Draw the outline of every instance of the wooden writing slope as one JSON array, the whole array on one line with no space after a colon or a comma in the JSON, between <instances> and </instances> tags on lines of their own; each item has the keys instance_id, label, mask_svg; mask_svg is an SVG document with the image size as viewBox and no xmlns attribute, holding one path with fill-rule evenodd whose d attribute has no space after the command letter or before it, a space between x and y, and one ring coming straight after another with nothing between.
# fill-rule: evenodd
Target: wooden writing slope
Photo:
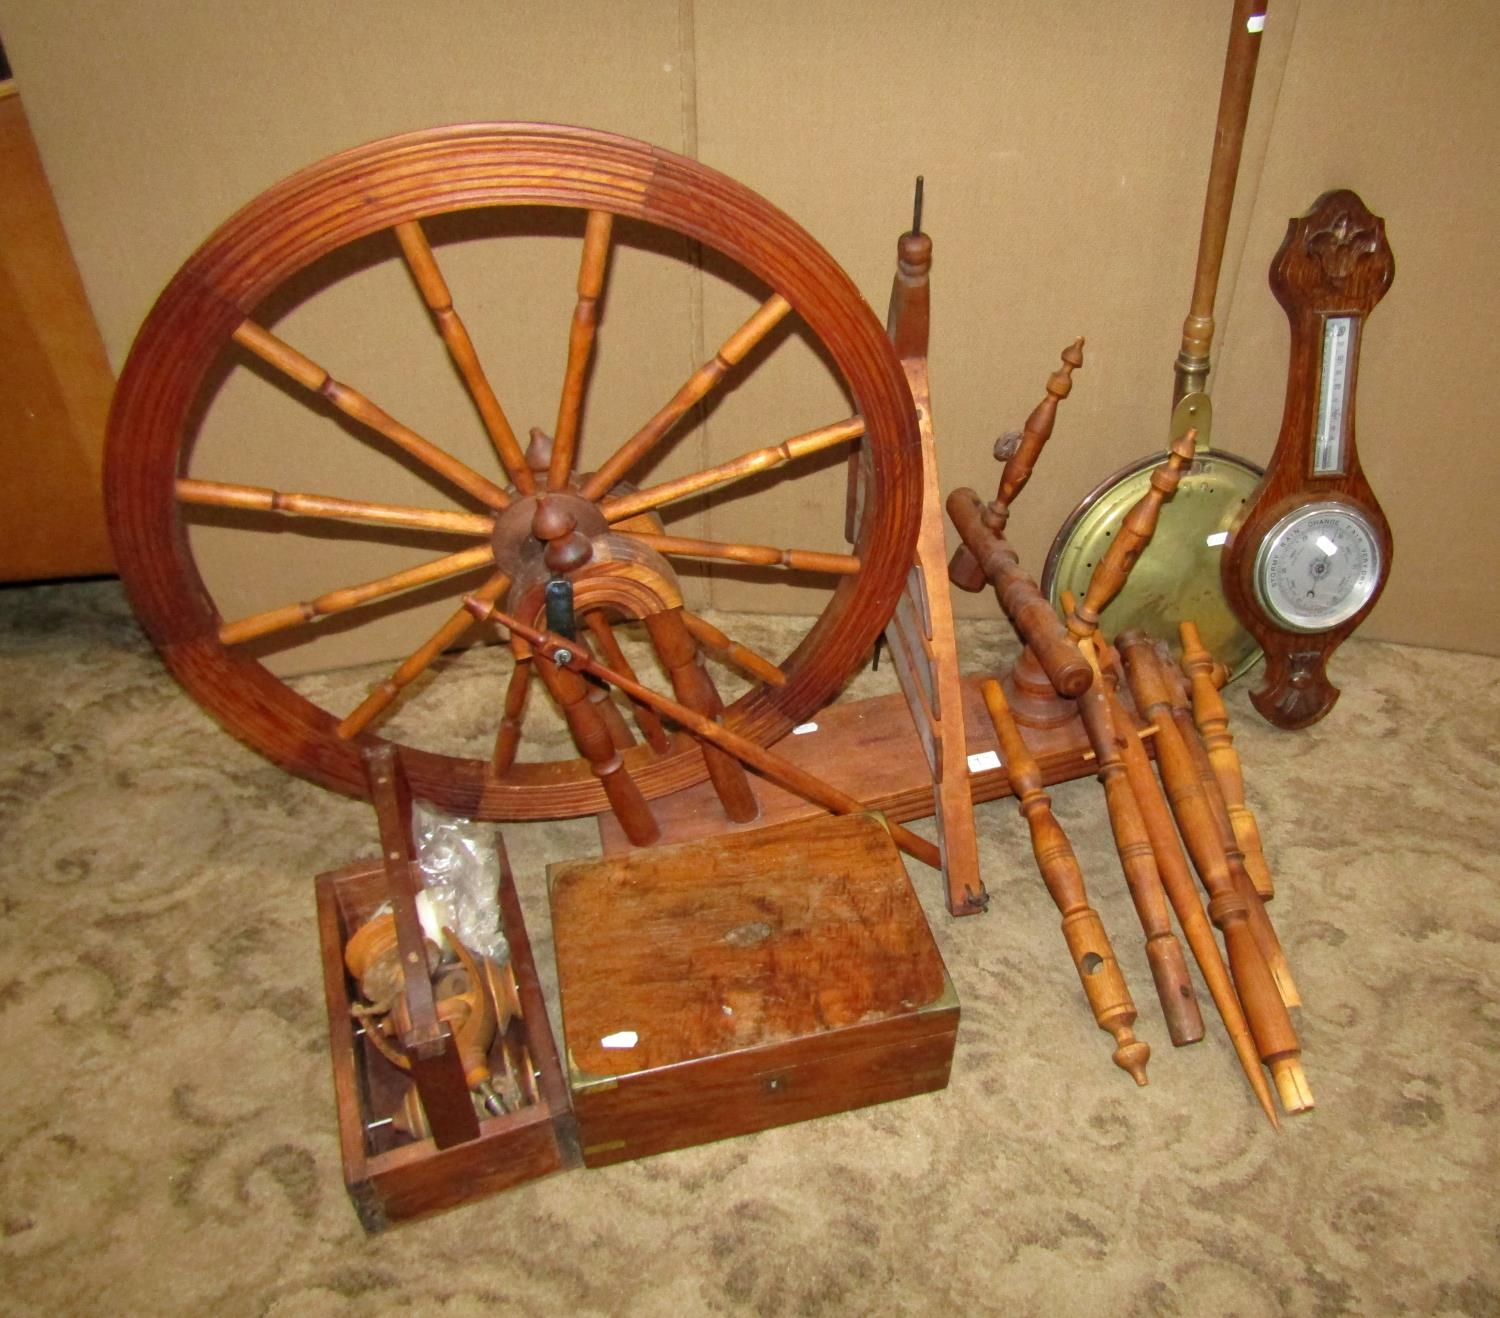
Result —
<instances>
[{"instance_id":1,"label":"wooden writing slope","mask_svg":"<svg viewBox=\"0 0 1500 1318\"><path fill-rule=\"evenodd\" d=\"M548 875L569 1083L584 1163L599 1166L943 1088L947 1084L959 1017L959 1004L899 856L883 822L869 814L811 819L782 828L549 866Z\"/></svg>"}]
</instances>

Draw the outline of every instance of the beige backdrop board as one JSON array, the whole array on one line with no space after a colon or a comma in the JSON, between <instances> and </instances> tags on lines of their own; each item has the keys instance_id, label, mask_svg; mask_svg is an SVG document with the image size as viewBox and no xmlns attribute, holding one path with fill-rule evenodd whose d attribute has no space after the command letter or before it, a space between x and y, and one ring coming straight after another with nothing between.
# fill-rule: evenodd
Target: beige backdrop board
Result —
<instances>
[{"instance_id":1,"label":"beige backdrop board","mask_svg":"<svg viewBox=\"0 0 1500 1318\"><path fill-rule=\"evenodd\" d=\"M31 6L0 0L0 23L111 359L117 367L155 293L192 247L235 207L298 165L390 131L468 119L515 117L588 123L689 152L758 189L819 237L881 311L915 175L924 173L936 250L932 365L943 484L993 488L992 438L1024 418L1069 339L1086 334L1088 361L1012 528L1024 559L1038 570L1055 528L1090 486L1164 440L1174 355L1188 296L1230 5L1157 0L1136 5L958 1L919 24L909 6L675 3L551 7L368 4L360 8L282 3L212 10L176 4ZM1339 5L1333 0L1273 0L1219 303L1215 445L1264 462L1275 438L1285 369L1286 325L1264 279L1285 222L1329 186L1353 186L1388 223L1398 277L1366 333L1359 416L1361 455L1395 529L1396 571L1368 630L1378 636L1500 652L1489 571L1500 547L1489 510L1500 486L1486 386L1494 371L1497 274L1479 241L1497 207L1500 11L1485 3ZM753 294L666 252L624 251L612 279L590 423L601 435L642 421L734 324ZM476 338L498 363L517 429L550 423L562 362L571 270L566 238L532 237L534 255L490 260L476 234L454 235L451 250ZM457 397L432 405L416 391L442 361L409 284L388 258L346 288L286 310L287 319L344 379L395 378L394 397L441 431L481 444ZM837 416L838 392L796 334L786 335L756 373L678 443L657 474L722 459ZM364 497L398 500L347 434L318 435L279 392L232 380L204 452L242 463L227 480L292 469L309 482L348 471ZM809 547L837 547L843 486L836 461L787 488L775 520ZM777 540L762 508L736 497L695 504L677 529L727 538ZM202 537L210 572L249 609L266 573L235 532ZM748 592L742 572L695 576L692 589L722 608L798 606L795 592ZM403 635L378 628L353 648L401 650ZM308 662L342 662L352 642L335 637ZM963 608L989 613L991 600L961 598Z\"/></svg>"}]
</instances>

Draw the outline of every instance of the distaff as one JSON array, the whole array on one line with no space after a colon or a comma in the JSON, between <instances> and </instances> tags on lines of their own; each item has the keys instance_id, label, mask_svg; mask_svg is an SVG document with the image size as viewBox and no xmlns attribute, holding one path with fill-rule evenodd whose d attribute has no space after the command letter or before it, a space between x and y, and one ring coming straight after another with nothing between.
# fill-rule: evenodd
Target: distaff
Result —
<instances>
[{"instance_id":1,"label":"distaff","mask_svg":"<svg viewBox=\"0 0 1500 1318\"><path fill-rule=\"evenodd\" d=\"M1028 751L998 682L988 678L981 689L1000 744L1009 781L1029 828L1035 860L1049 892L1062 915L1062 931L1097 1025L1117 1041L1112 1059L1141 1085L1148 1083L1145 1068L1150 1052L1149 1045L1135 1038L1131 1028L1138 1014L1100 918L1088 902L1081 871L1069 842L1053 814L1038 765Z\"/></svg>"}]
</instances>

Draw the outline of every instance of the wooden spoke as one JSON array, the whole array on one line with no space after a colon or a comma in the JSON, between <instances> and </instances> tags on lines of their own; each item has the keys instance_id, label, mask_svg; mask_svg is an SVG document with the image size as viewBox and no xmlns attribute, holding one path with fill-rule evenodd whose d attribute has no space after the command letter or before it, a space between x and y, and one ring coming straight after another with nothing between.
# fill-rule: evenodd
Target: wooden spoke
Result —
<instances>
[{"instance_id":1,"label":"wooden spoke","mask_svg":"<svg viewBox=\"0 0 1500 1318\"><path fill-rule=\"evenodd\" d=\"M419 222L410 220L393 227L409 268L453 361L466 385L503 467L515 487L523 494L532 493L534 485L518 440L486 376L466 327L453 306L451 294Z\"/></svg>"},{"instance_id":2,"label":"wooden spoke","mask_svg":"<svg viewBox=\"0 0 1500 1318\"><path fill-rule=\"evenodd\" d=\"M774 566L799 571L817 572L841 575L856 575L860 570L860 559L853 555L718 542L674 536L652 532L631 532L649 547L662 554L731 561L760 566Z\"/></svg>"},{"instance_id":3,"label":"wooden spoke","mask_svg":"<svg viewBox=\"0 0 1500 1318\"><path fill-rule=\"evenodd\" d=\"M376 431L436 473L493 509L504 509L510 501L506 491L387 414L364 395L332 378L326 370L254 322L246 319L233 333L234 340L310 391L320 394L345 414Z\"/></svg>"},{"instance_id":4,"label":"wooden spoke","mask_svg":"<svg viewBox=\"0 0 1500 1318\"><path fill-rule=\"evenodd\" d=\"M356 736L395 701L405 687L425 670L444 651L454 645L473 624L474 616L462 606L420 647L415 651L384 681L374 687L364 701L338 724L337 733L341 739L348 740ZM511 578L504 572L495 572L472 596L494 604L509 587Z\"/></svg>"},{"instance_id":5,"label":"wooden spoke","mask_svg":"<svg viewBox=\"0 0 1500 1318\"><path fill-rule=\"evenodd\" d=\"M598 609L585 614L585 621L605 662L609 667L634 681L636 676L623 651L606 616ZM635 721L647 743L659 754L665 754L670 747L670 740L657 713L647 705L632 699Z\"/></svg>"},{"instance_id":6,"label":"wooden spoke","mask_svg":"<svg viewBox=\"0 0 1500 1318\"><path fill-rule=\"evenodd\" d=\"M793 459L857 438L864 433L864 421L855 417L796 436L778 445L754 450L728 462L644 489L605 500L600 506L607 519L613 523L688 496L704 492L758 473L774 469Z\"/></svg>"},{"instance_id":7,"label":"wooden spoke","mask_svg":"<svg viewBox=\"0 0 1500 1318\"><path fill-rule=\"evenodd\" d=\"M365 583L328 592L312 600L258 613L220 627L218 633L219 643L230 646L316 620L322 617L349 610L416 587L455 576L493 562L493 549L486 543Z\"/></svg>"},{"instance_id":8,"label":"wooden spoke","mask_svg":"<svg viewBox=\"0 0 1500 1318\"><path fill-rule=\"evenodd\" d=\"M688 631L699 645L717 657L756 678L775 686L785 685L786 677L779 668L748 647L733 640L704 619L684 610L682 617Z\"/></svg>"},{"instance_id":9,"label":"wooden spoke","mask_svg":"<svg viewBox=\"0 0 1500 1318\"><path fill-rule=\"evenodd\" d=\"M751 317L726 340L714 357L697 370L666 405L599 468L583 487L584 497L599 500L632 469L690 409L694 406L791 311L790 303L778 293L764 302Z\"/></svg>"},{"instance_id":10,"label":"wooden spoke","mask_svg":"<svg viewBox=\"0 0 1500 1318\"><path fill-rule=\"evenodd\" d=\"M602 291L608 255L613 217L609 212L590 211L586 223L583 251L577 283L577 301L572 321L563 389L560 401L548 474L548 489L564 490L571 474L585 384L597 323L597 301Z\"/></svg>"},{"instance_id":11,"label":"wooden spoke","mask_svg":"<svg viewBox=\"0 0 1500 1318\"><path fill-rule=\"evenodd\" d=\"M517 749L519 745L528 689L532 671L532 661L529 648L518 640L513 643L514 665L505 694L502 715L491 760L491 770L499 778L507 773L514 762Z\"/></svg>"},{"instance_id":12,"label":"wooden spoke","mask_svg":"<svg viewBox=\"0 0 1500 1318\"><path fill-rule=\"evenodd\" d=\"M191 504L271 512L291 516L344 520L398 527L407 527L438 532L488 537L493 533L493 518L480 514L442 511L343 499L337 497L303 493L290 493L239 484L180 478L176 481L176 494L180 501Z\"/></svg>"}]
</instances>

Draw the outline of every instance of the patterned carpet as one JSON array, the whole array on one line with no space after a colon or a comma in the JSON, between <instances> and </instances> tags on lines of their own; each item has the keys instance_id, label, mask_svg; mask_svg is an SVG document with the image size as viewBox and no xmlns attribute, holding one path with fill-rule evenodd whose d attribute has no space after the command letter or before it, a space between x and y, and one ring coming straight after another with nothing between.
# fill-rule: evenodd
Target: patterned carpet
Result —
<instances>
[{"instance_id":1,"label":"patterned carpet","mask_svg":"<svg viewBox=\"0 0 1500 1318\"><path fill-rule=\"evenodd\" d=\"M966 1310L1012 1314L1500 1314L1500 660L1353 642L1335 660L1344 697L1330 718L1303 734L1276 733L1251 712L1243 683L1228 698L1279 893L1272 910L1306 1002L1298 1017L1317 1109L1273 1134L1252 1101L1216 1020L1204 1044L1176 1051L1166 1044L1095 784L1071 783L1053 793L1141 1007L1139 1033L1154 1045L1149 1088L1138 1089L1109 1063L1110 1041L1093 1027L1010 801L979 808L991 912L950 921L930 871L912 872L964 1008L952 1081L943 1093L597 1171L573 1171L371 1239L362 1233L342 1187L312 904L312 876L373 848L369 809L288 777L217 730L166 676L111 582L0 591L0 837L7 862L1 888L0 1269L6 1313L467 1314L478 1312L856 1314ZM593 850L593 826L578 822L506 829L538 959L551 977L543 866ZM967 670L992 660L980 628L965 637Z\"/></svg>"}]
</instances>

